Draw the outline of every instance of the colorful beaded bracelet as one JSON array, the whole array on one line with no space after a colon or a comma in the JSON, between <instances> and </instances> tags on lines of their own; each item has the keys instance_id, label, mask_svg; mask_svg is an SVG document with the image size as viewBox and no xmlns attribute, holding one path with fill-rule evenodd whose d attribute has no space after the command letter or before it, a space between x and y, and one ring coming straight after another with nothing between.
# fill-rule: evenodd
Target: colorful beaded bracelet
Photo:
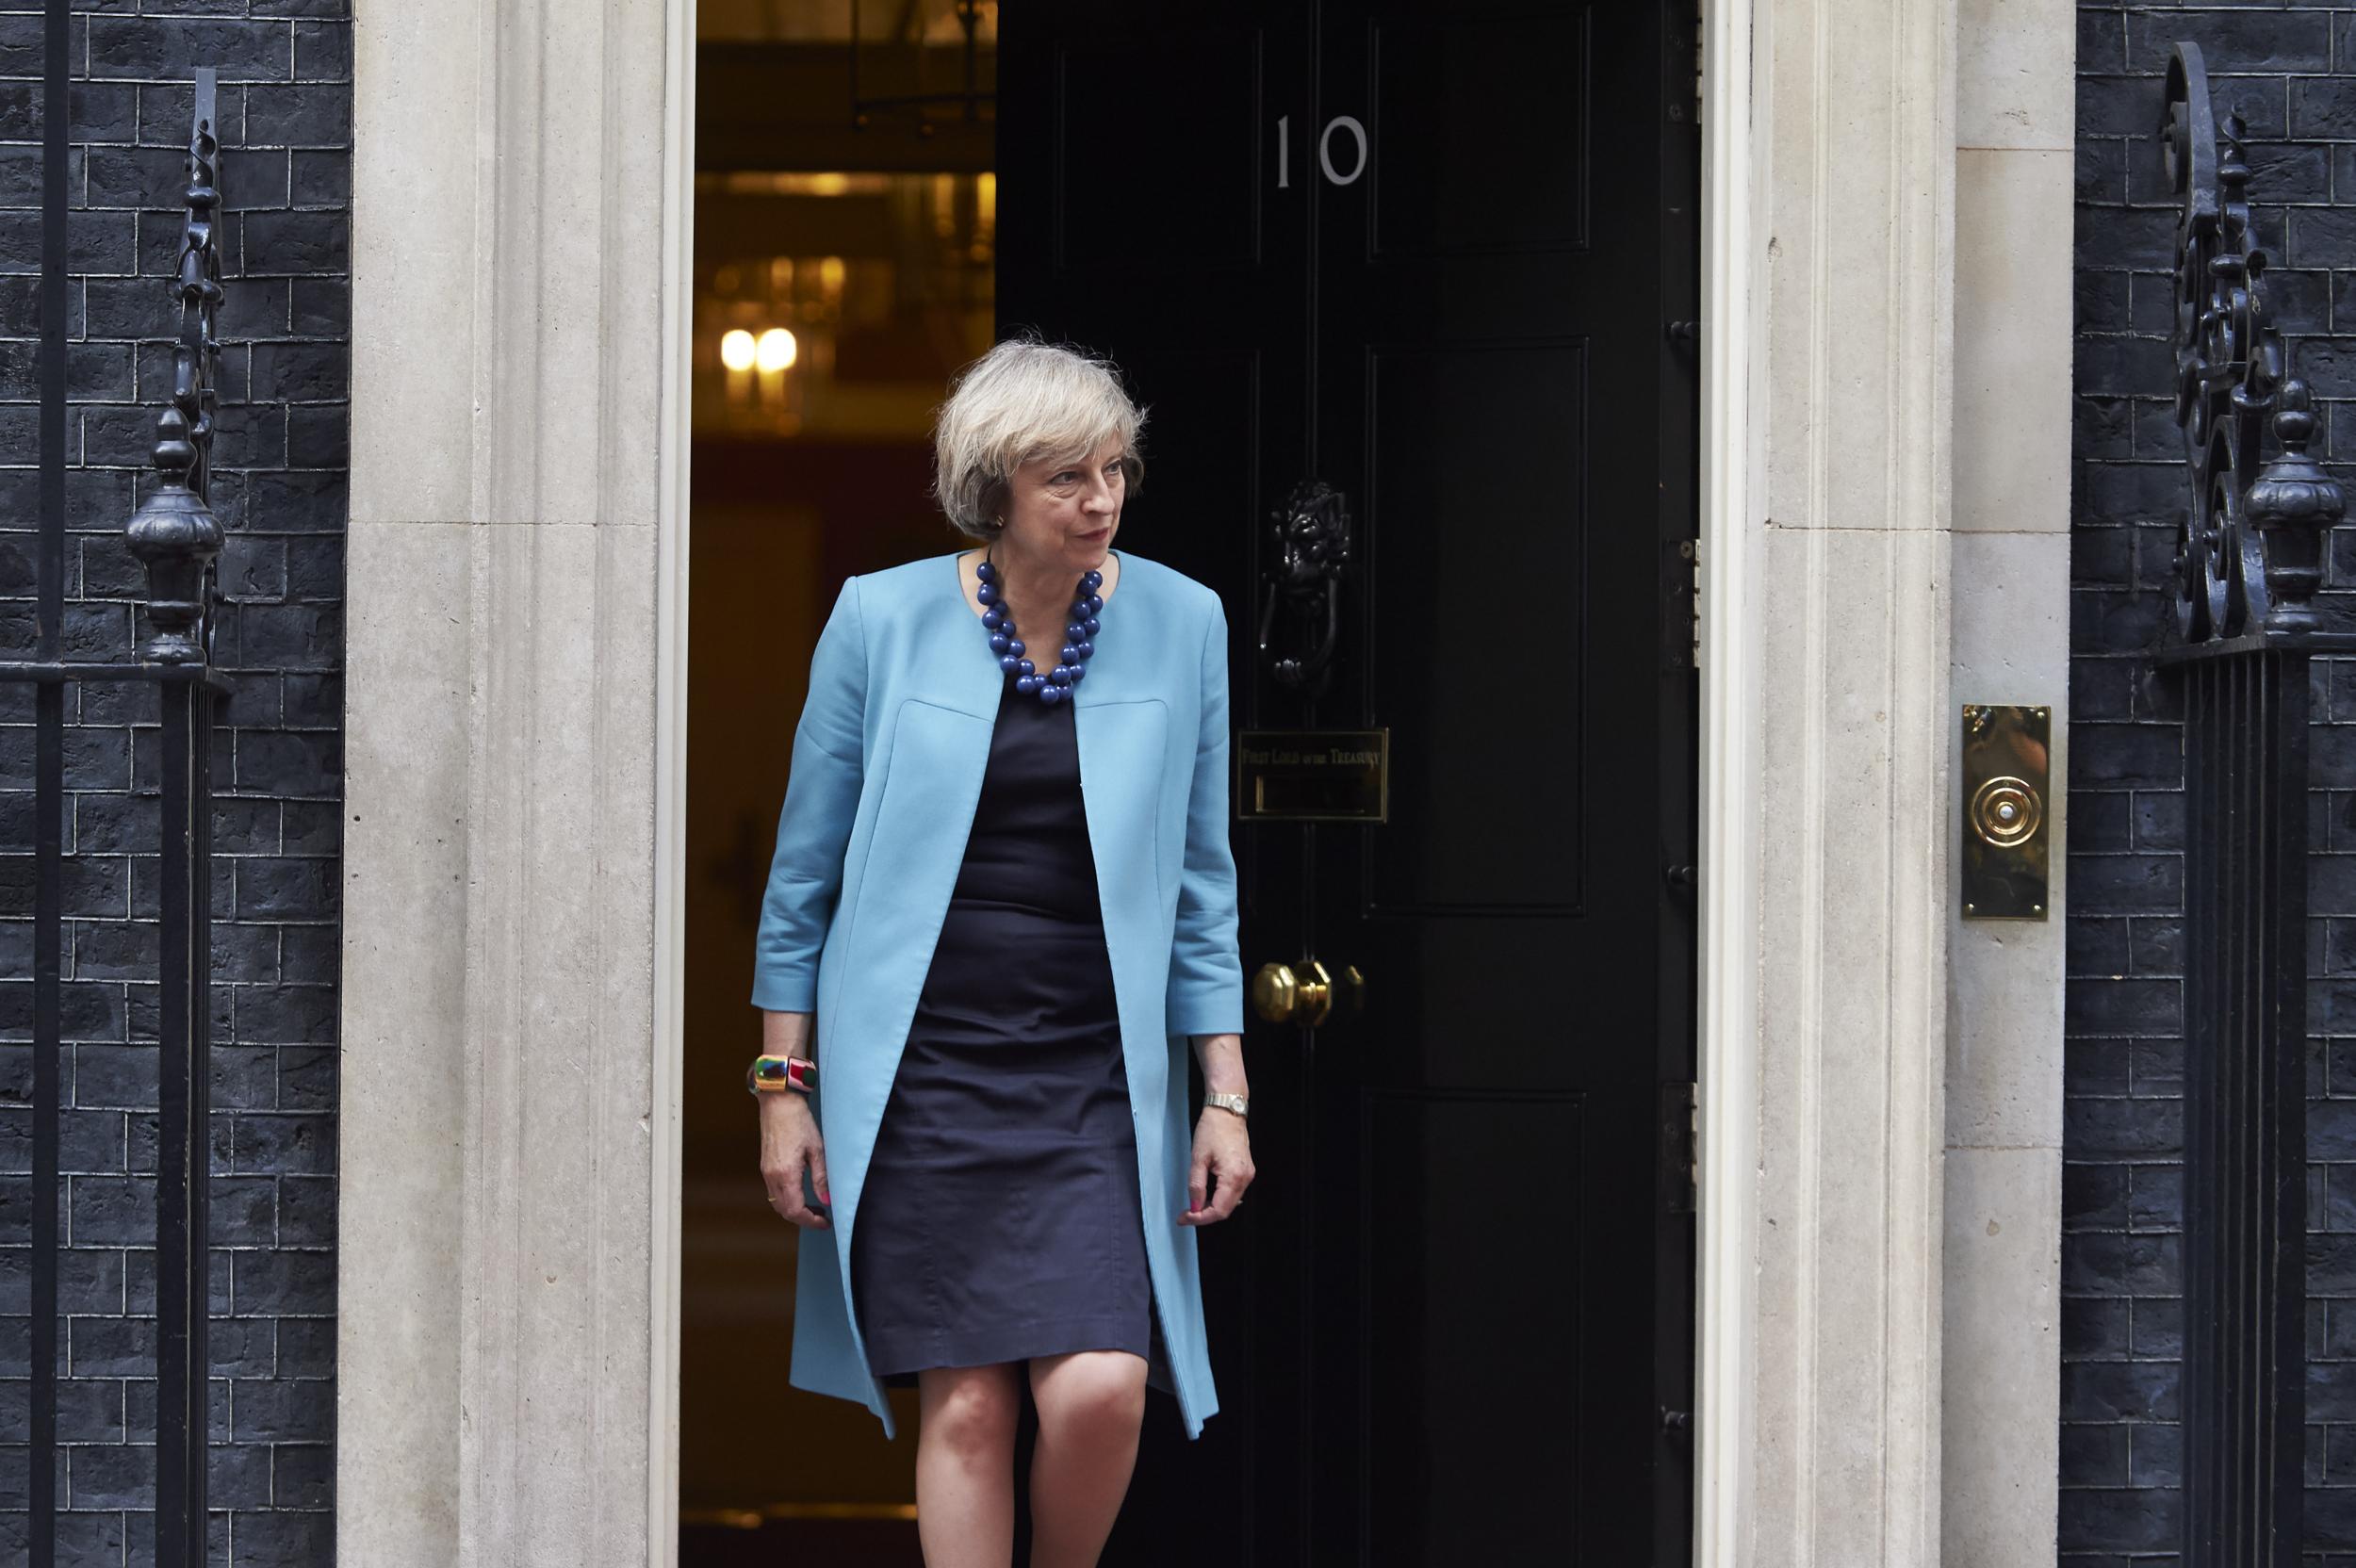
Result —
<instances>
[{"instance_id":1,"label":"colorful beaded bracelet","mask_svg":"<svg viewBox=\"0 0 2356 1568\"><path fill-rule=\"evenodd\" d=\"M811 1060L795 1056L762 1054L757 1056L746 1072L747 1091L756 1094L794 1089L808 1093L815 1087L818 1065Z\"/></svg>"}]
</instances>

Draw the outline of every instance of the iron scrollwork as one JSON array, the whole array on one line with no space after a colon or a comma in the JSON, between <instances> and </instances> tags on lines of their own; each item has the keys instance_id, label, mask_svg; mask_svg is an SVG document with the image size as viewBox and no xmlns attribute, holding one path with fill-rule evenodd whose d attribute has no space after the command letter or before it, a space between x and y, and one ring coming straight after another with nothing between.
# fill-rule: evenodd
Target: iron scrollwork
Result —
<instances>
[{"instance_id":1,"label":"iron scrollwork","mask_svg":"<svg viewBox=\"0 0 2356 1568\"><path fill-rule=\"evenodd\" d=\"M2184 932L2183 1494L2176 1543L2185 1568L2287 1568L2302 1560L2307 1354L2299 1329L2305 1312L2307 1007L2309 709L2313 656L2356 651L2356 635L2322 625L2316 603L2325 543L2345 507L2342 493L2308 452L2316 419L2270 316L2267 253L2253 242L2244 122L2237 112L2217 123L2201 49L2179 41L2171 57L2159 131L2178 208L2174 393L2188 484L2168 615L2151 661L2170 672L2181 712L2185 847ZM2269 427L2280 450L2264 455Z\"/></svg>"},{"instance_id":2,"label":"iron scrollwork","mask_svg":"<svg viewBox=\"0 0 2356 1568\"><path fill-rule=\"evenodd\" d=\"M1338 640L1343 571L1351 557L1351 523L1343 493L1319 481L1302 480L1296 486L1284 504L1270 513L1274 546L1264 580L1264 597L1257 633L1258 653L1280 686L1309 698L1322 694L1331 679L1330 663ZM1288 647L1278 646L1279 610L1290 632Z\"/></svg>"},{"instance_id":3,"label":"iron scrollwork","mask_svg":"<svg viewBox=\"0 0 2356 1568\"><path fill-rule=\"evenodd\" d=\"M2272 321L2266 286L2268 254L2252 242L2244 120L2233 110L2219 128L2212 110L2203 58L2196 44L2178 43L2170 59L2162 133L2167 172L2178 202L2175 351L2177 419L2184 437L2189 491L2175 560L2173 630L2178 643L2192 644L2251 635L2320 630L2315 604L2325 537L2345 510L2342 492L2307 452L2316 426L2305 383L2286 371L2283 343ZM2280 442L2280 454L2261 464L2263 434L2270 423Z\"/></svg>"},{"instance_id":4,"label":"iron scrollwork","mask_svg":"<svg viewBox=\"0 0 2356 1568\"><path fill-rule=\"evenodd\" d=\"M167 664L211 664L220 599L216 561L224 538L208 501L219 347L214 332L218 307L224 297L213 226L220 200L213 73L201 73L187 159L186 217L172 291L179 312L172 400L158 419L158 437L151 460L160 478L127 527L127 547L145 564L149 577L149 614L155 633L140 650L141 658Z\"/></svg>"}]
</instances>

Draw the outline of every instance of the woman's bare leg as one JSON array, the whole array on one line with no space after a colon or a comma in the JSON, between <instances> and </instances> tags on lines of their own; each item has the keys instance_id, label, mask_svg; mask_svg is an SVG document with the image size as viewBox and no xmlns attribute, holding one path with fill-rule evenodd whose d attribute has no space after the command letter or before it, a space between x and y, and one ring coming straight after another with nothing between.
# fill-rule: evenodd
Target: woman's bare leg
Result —
<instances>
[{"instance_id":1,"label":"woman's bare leg","mask_svg":"<svg viewBox=\"0 0 2356 1568\"><path fill-rule=\"evenodd\" d=\"M1029 1377L1039 1425L1029 1474L1033 1521L1031 1568L1094 1568L1126 1494L1136 1461L1146 1391L1147 1360L1128 1351L1103 1349L1031 1358Z\"/></svg>"},{"instance_id":2,"label":"woman's bare leg","mask_svg":"<svg viewBox=\"0 0 2356 1568\"><path fill-rule=\"evenodd\" d=\"M1003 1363L977 1366L930 1368L919 1371L920 1421L916 1473L919 1538L926 1568L1008 1568L1013 1554L1013 1458L1023 1383L1019 1363Z\"/></svg>"}]
</instances>

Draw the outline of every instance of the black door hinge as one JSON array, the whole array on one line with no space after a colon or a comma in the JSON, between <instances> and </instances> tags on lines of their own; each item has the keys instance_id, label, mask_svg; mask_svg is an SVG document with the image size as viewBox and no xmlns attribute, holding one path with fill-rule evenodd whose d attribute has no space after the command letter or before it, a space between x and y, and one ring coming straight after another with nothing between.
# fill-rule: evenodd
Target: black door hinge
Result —
<instances>
[{"instance_id":1,"label":"black door hinge","mask_svg":"<svg viewBox=\"0 0 2356 1568\"><path fill-rule=\"evenodd\" d=\"M1697 669L1701 639L1699 586L1700 542L1691 538L1663 541L1661 580L1661 668L1666 671Z\"/></svg>"}]
</instances>

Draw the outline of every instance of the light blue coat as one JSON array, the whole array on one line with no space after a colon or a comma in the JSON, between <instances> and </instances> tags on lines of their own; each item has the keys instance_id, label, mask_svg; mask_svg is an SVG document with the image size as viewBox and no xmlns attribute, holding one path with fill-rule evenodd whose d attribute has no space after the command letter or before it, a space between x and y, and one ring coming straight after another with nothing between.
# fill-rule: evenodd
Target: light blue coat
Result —
<instances>
[{"instance_id":1,"label":"light blue coat","mask_svg":"<svg viewBox=\"0 0 2356 1568\"><path fill-rule=\"evenodd\" d=\"M896 1434L883 1382L871 1372L853 1304L849 1261L869 1160L959 868L984 776L1004 679L950 552L846 580L815 647L758 932L753 1004L776 1011L814 1011L819 1072L813 1105L824 1138L834 1226L801 1231L790 1383L865 1404ZM1186 1070L1190 1036L1241 1031L1243 993L1229 823L1227 634L1223 605L1214 591L1170 567L1120 549L1121 570L1073 710L1080 771L1133 1112L1154 1320L1149 1382L1175 1396L1189 1439L1218 1408L1203 1315L1195 1228L1184 1224L1195 1119Z\"/></svg>"}]
</instances>

